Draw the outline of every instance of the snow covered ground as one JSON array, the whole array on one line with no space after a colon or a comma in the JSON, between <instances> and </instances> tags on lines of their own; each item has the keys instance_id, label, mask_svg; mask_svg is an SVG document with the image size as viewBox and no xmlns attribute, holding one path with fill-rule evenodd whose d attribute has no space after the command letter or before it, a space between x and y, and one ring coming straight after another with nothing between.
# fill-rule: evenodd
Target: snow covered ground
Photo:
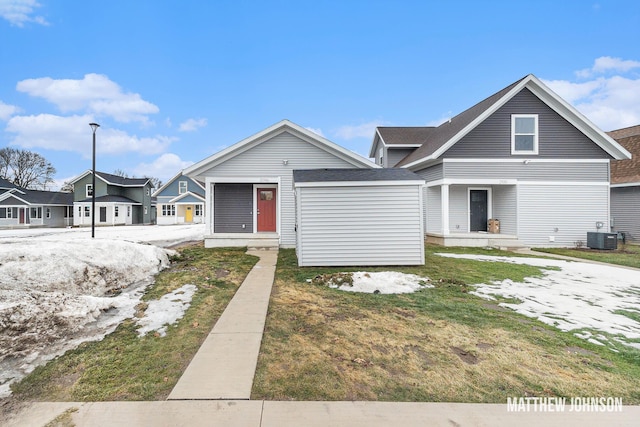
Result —
<instances>
[{"instance_id":1,"label":"snow covered ground","mask_svg":"<svg viewBox=\"0 0 640 427\"><path fill-rule=\"evenodd\" d=\"M180 225L176 226L136 226L96 228L96 238L91 240L91 229L49 229L43 228L8 230L0 230L0 398L10 393L9 385L33 370L37 366L85 341L100 339L115 329L124 319L132 317L146 286L157 272L169 265L168 257L172 251L160 248L188 241L203 240L204 225ZM161 334L163 325L179 318L189 304L194 290L188 286L172 297L172 301L180 300L179 304L151 303L141 324L145 331L159 330Z\"/></svg>"},{"instance_id":2,"label":"snow covered ground","mask_svg":"<svg viewBox=\"0 0 640 427\"><path fill-rule=\"evenodd\" d=\"M640 342L636 342L640 337L640 322L634 319L640 318L640 271L617 267L583 262L574 262L534 258L506 257L439 253L440 256L456 258L473 259L488 262L502 262L516 264L524 264L540 267L545 275L539 278L526 278L523 283L507 280L486 284L477 284L474 294L487 299L495 299L494 296L519 299L521 304L499 303L522 314L536 319L565 331L574 331L575 335L601 345L608 345L610 338L631 347L640 348Z\"/></svg>"}]
</instances>

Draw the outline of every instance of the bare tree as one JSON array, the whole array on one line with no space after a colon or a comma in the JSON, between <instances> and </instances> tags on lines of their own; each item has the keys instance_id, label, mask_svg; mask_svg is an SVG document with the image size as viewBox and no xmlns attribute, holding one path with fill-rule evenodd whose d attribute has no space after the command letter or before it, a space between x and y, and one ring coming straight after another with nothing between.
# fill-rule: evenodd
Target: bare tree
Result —
<instances>
[{"instance_id":1,"label":"bare tree","mask_svg":"<svg viewBox=\"0 0 640 427\"><path fill-rule=\"evenodd\" d=\"M162 185L162 181L158 178L146 175L142 177L150 180L153 187L157 189L161 187ZM126 178L130 178L130 176L124 171L120 169L116 169L112 174Z\"/></svg>"},{"instance_id":2,"label":"bare tree","mask_svg":"<svg viewBox=\"0 0 640 427\"><path fill-rule=\"evenodd\" d=\"M60 190L61 192L72 193L74 192L74 184L69 181L65 181L62 186Z\"/></svg>"},{"instance_id":3,"label":"bare tree","mask_svg":"<svg viewBox=\"0 0 640 427\"><path fill-rule=\"evenodd\" d=\"M6 147L0 150L0 175L14 184L21 187L31 189L47 189L48 185L54 182L53 176L56 172L56 170L49 161L39 154L31 151Z\"/></svg>"},{"instance_id":4,"label":"bare tree","mask_svg":"<svg viewBox=\"0 0 640 427\"><path fill-rule=\"evenodd\" d=\"M129 176L126 172L121 169L115 169L113 173L113 175L119 176L125 178L129 178Z\"/></svg>"}]
</instances>

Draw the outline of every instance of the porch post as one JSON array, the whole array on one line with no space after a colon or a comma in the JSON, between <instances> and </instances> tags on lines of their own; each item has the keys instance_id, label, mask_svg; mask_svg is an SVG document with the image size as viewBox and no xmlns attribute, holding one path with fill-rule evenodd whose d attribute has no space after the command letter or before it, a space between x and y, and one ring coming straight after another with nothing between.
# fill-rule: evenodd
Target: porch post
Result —
<instances>
[{"instance_id":1,"label":"porch post","mask_svg":"<svg viewBox=\"0 0 640 427\"><path fill-rule=\"evenodd\" d=\"M450 233L449 224L449 184L441 184L441 211L442 231L443 235L447 235Z\"/></svg>"}]
</instances>

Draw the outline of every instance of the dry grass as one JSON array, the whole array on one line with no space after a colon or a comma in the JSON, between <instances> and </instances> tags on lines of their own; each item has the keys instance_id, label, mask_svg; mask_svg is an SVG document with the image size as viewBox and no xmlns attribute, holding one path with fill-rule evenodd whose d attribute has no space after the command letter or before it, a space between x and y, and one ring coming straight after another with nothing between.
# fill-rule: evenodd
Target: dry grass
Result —
<instances>
[{"instance_id":1,"label":"dry grass","mask_svg":"<svg viewBox=\"0 0 640 427\"><path fill-rule=\"evenodd\" d=\"M483 402L504 403L509 396L620 396L627 403L640 403L637 384L640 377L638 367L624 358L532 320L494 306L466 293L464 286L441 285L411 295L397 296L352 294L296 281L292 275L281 273L288 268L285 251L274 289L252 398L280 400L353 400ZM445 310L429 309L438 305L445 306Z\"/></svg>"}]
</instances>

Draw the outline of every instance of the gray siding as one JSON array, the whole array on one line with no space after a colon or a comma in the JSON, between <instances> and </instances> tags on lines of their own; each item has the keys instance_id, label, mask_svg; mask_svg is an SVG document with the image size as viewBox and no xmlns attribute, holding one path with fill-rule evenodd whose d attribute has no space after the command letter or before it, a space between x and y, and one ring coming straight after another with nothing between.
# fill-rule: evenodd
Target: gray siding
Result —
<instances>
[{"instance_id":1,"label":"gray siding","mask_svg":"<svg viewBox=\"0 0 640 427\"><path fill-rule=\"evenodd\" d=\"M416 149L414 148L393 148L393 146L389 146L387 149L385 164L385 167L389 167L389 168L393 167L405 157L411 153Z\"/></svg>"},{"instance_id":2,"label":"gray siding","mask_svg":"<svg viewBox=\"0 0 640 427\"><path fill-rule=\"evenodd\" d=\"M468 205L468 186L453 185L449 187L449 227L451 233L465 233L469 232L468 217L469 210Z\"/></svg>"},{"instance_id":3,"label":"gray siding","mask_svg":"<svg viewBox=\"0 0 640 427\"><path fill-rule=\"evenodd\" d=\"M442 233L442 214L441 191L440 187L427 187L426 192L425 212L426 222L425 220L426 227L426 232L437 233Z\"/></svg>"},{"instance_id":4,"label":"gray siding","mask_svg":"<svg viewBox=\"0 0 640 427\"><path fill-rule=\"evenodd\" d=\"M610 158L610 156L572 125L525 88L447 151L442 157L447 158L511 158L511 114L538 114L539 136L539 155L529 156L518 155L517 157L550 158Z\"/></svg>"},{"instance_id":5,"label":"gray siding","mask_svg":"<svg viewBox=\"0 0 640 427\"><path fill-rule=\"evenodd\" d=\"M420 176L428 183L434 181L438 180L443 179L444 175L444 164L438 164L415 172Z\"/></svg>"},{"instance_id":6,"label":"gray siding","mask_svg":"<svg viewBox=\"0 0 640 427\"><path fill-rule=\"evenodd\" d=\"M280 188L280 227L281 245L285 247L294 247L296 239L295 232L295 211L292 180L292 170L297 169L330 168L355 168L353 164L339 158L330 153L287 132L283 132L213 167L201 176L232 178L236 177L247 178L256 178L256 184L262 177L281 177ZM283 165L283 160L288 160L287 165Z\"/></svg>"},{"instance_id":7,"label":"gray siding","mask_svg":"<svg viewBox=\"0 0 640 427\"><path fill-rule=\"evenodd\" d=\"M253 184L216 184L214 187L214 233L253 233Z\"/></svg>"},{"instance_id":8,"label":"gray siding","mask_svg":"<svg viewBox=\"0 0 640 427\"><path fill-rule=\"evenodd\" d=\"M517 234L517 188L514 184L509 186L492 186L492 201L493 205L492 216L500 221L500 233L515 235Z\"/></svg>"},{"instance_id":9,"label":"gray siding","mask_svg":"<svg viewBox=\"0 0 640 427\"><path fill-rule=\"evenodd\" d=\"M613 231L618 232L625 232L626 239L636 242L640 241L640 186L633 187L625 187L611 188L611 215L613 223Z\"/></svg>"},{"instance_id":10,"label":"gray siding","mask_svg":"<svg viewBox=\"0 0 640 427\"><path fill-rule=\"evenodd\" d=\"M297 189L299 201L298 221L299 239L299 265L307 266L386 265L420 265L424 263L423 231L421 224L420 194L421 185L403 186L329 187L301 187Z\"/></svg>"},{"instance_id":11,"label":"gray siding","mask_svg":"<svg viewBox=\"0 0 640 427\"><path fill-rule=\"evenodd\" d=\"M569 181L592 182L609 182L609 164L605 162L593 163L570 163L538 162L532 161L527 164L520 162L459 162L444 162L444 178L493 179L516 179L520 181ZM423 176L422 170L419 175Z\"/></svg>"},{"instance_id":12,"label":"gray siding","mask_svg":"<svg viewBox=\"0 0 640 427\"><path fill-rule=\"evenodd\" d=\"M184 175L180 175L166 186L162 191L156 194L156 197L167 197L171 199L179 195L179 181L187 181L187 191L198 194L203 195L205 192L203 188L190 178Z\"/></svg>"},{"instance_id":13,"label":"gray siding","mask_svg":"<svg viewBox=\"0 0 640 427\"><path fill-rule=\"evenodd\" d=\"M609 217L609 187L605 185L518 185L518 204L519 208L518 237L524 244L536 247L574 247L578 241L586 243L587 231L597 231L595 222L603 222L605 227L600 231L608 231ZM549 241L551 236L555 238L555 242Z\"/></svg>"}]
</instances>

